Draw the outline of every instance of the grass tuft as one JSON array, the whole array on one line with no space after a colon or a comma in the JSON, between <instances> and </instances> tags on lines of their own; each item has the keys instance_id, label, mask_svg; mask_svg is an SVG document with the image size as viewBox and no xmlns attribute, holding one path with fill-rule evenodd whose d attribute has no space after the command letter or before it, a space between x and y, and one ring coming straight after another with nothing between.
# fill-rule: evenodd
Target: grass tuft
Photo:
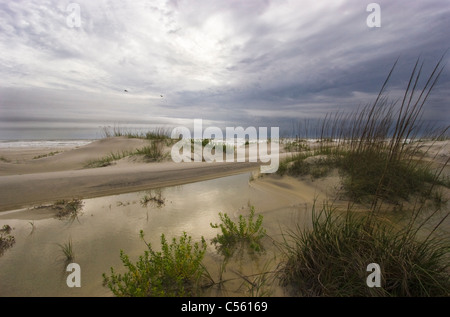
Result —
<instances>
[{"instance_id":1,"label":"grass tuft","mask_svg":"<svg viewBox=\"0 0 450 317\"><path fill-rule=\"evenodd\" d=\"M64 256L66 262L72 262L75 258L75 254L73 248L72 240L70 238L69 241L67 243L59 244L58 245Z\"/></svg>"},{"instance_id":2,"label":"grass tuft","mask_svg":"<svg viewBox=\"0 0 450 317\"><path fill-rule=\"evenodd\" d=\"M79 213L82 208L84 203L81 199L73 198L75 199L69 200L59 200L55 202L52 206L52 208L57 210L56 217L61 220L62 219L68 219L73 220L77 218Z\"/></svg>"},{"instance_id":3,"label":"grass tuft","mask_svg":"<svg viewBox=\"0 0 450 317\"><path fill-rule=\"evenodd\" d=\"M286 235L283 247L287 260L282 264L279 277L283 285L289 288L295 295L304 296L448 296L450 287L449 263L447 258L450 247L448 241L435 237L421 238L422 234L419 230L412 230L409 226L404 229L398 229L392 225L382 221L371 221L371 217L367 214L362 215L353 213L349 210L344 214L336 215L336 210L325 204L320 212L316 213L313 206L313 225L311 230L304 230L299 227ZM381 287L369 288L366 283L367 274L366 269L369 263L378 263L381 268Z\"/></svg>"},{"instance_id":4,"label":"grass tuft","mask_svg":"<svg viewBox=\"0 0 450 317\"><path fill-rule=\"evenodd\" d=\"M33 157L33 159L37 159L53 156L59 153L61 153L61 151L53 151L49 153L36 156Z\"/></svg>"},{"instance_id":5,"label":"grass tuft","mask_svg":"<svg viewBox=\"0 0 450 317\"><path fill-rule=\"evenodd\" d=\"M166 154L164 152L164 145L161 141L155 140L153 140L150 145L137 150L134 154L135 155L143 155L146 160L149 161L160 161L166 158Z\"/></svg>"},{"instance_id":6,"label":"grass tuft","mask_svg":"<svg viewBox=\"0 0 450 317\"><path fill-rule=\"evenodd\" d=\"M162 197L162 193L161 190L157 190L155 195L154 193L153 195L152 191L150 191L141 198L140 202L142 206L143 207L147 207L149 203L152 203L156 204L157 207L160 208L165 205L165 198Z\"/></svg>"}]
</instances>

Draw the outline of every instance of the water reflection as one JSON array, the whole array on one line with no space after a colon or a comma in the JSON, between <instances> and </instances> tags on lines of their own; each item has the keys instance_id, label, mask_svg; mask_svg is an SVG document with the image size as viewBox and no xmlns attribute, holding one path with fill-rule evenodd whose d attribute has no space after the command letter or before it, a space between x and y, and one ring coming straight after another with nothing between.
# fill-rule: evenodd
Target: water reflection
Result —
<instances>
[{"instance_id":1,"label":"water reflection","mask_svg":"<svg viewBox=\"0 0 450 317\"><path fill-rule=\"evenodd\" d=\"M112 266L118 271L125 270L118 255L121 249L134 261L142 254L146 247L139 237L139 231L144 231L147 242L155 246L159 245L162 232L168 237L180 236L185 231L197 242L203 237L209 242L219 232L209 224L220 222L219 212L226 213L235 220L240 214L247 212L249 203L255 206L256 212L264 215L264 225L269 235L276 238L282 225L305 219L304 214L297 205L293 205L291 201L280 205L280 199L263 191L256 189L249 185L250 173L237 175L179 186L83 200L82 214L72 223L62 222L54 217L55 211L32 209L0 215L0 228L7 224L14 229L15 244L0 257L0 296L112 296L111 291L102 285L102 274L109 272ZM234 280L227 282L227 292L219 291L221 283L217 283L210 291L211 296L232 294L241 296L243 291L256 276L252 277L246 282L238 274L249 276L264 269L267 262L272 261L274 254L271 240L266 240L267 251L256 261L244 253L240 258L234 258L233 264L227 263L227 271L221 273L223 258L215 252L214 247L210 246L204 263L210 267L211 276L219 282L221 277ZM74 262L81 266L81 287L69 288L66 283L65 261L61 261L61 245L67 244L68 240L72 242L72 250L75 255Z\"/></svg>"}]
</instances>

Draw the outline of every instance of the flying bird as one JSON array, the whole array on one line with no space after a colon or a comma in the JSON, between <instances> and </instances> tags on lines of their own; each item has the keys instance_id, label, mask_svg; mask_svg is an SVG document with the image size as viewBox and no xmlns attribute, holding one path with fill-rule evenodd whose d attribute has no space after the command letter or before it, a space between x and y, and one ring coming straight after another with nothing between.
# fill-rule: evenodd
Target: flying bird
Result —
<instances>
[{"instance_id":1,"label":"flying bird","mask_svg":"<svg viewBox=\"0 0 450 317\"><path fill-rule=\"evenodd\" d=\"M128 92L129 91L125 89L124 92Z\"/></svg>"},{"instance_id":2,"label":"flying bird","mask_svg":"<svg viewBox=\"0 0 450 317\"><path fill-rule=\"evenodd\" d=\"M164 95L160 95L161 99L163 96Z\"/></svg>"}]
</instances>

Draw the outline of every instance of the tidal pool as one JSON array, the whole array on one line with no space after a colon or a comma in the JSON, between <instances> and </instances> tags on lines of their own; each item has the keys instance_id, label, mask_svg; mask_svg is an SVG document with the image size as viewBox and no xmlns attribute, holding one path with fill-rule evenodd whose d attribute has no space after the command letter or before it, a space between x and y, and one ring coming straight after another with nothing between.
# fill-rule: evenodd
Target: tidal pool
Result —
<instances>
[{"instance_id":1,"label":"tidal pool","mask_svg":"<svg viewBox=\"0 0 450 317\"><path fill-rule=\"evenodd\" d=\"M271 239L265 242L267 251L256 258L243 255L228 266L227 272L230 282L221 289L211 289L207 295L218 296L241 296L256 295L245 284L240 275L249 275L264 271L270 271L276 266L279 255L274 240L281 238L281 229L300 222L306 225L310 222L310 213L301 200L260 186L254 186L251 180L251 172L232 176L178 186L83 200L83 206L76 219L58 219L53 214L44 212L38 208L19 211L0 213L0 228L8 224L12 229L11 234L15 239L15 243L0 256L0 296L112 296L111 290L102 285L104 272L109 275L111 266L118 272L125 271L118 255L121 249L134 261L147 248L139 236L140 230L144 231L146 241L151 243L154 249L159 249L162 232L169 239L180 236L184 231L198 242L203 236L208 243L208 252L205 258L205 264L214 278L220 274L220 267L223 260L210 243L211 239L219 233L218 229L211 228L210 223L220 223L219 212L226 213L235 221L240 214L248 215L250 205L255 206L256 214L264 214L263 225ZM75 257L71 262L79 264L81 271L81 287L68 287L66 280L70 272L66 272L67 262L60 246L71 241ZM265 295L283 295L279 288L270 288Z\"/></svg>"}]
</instances>

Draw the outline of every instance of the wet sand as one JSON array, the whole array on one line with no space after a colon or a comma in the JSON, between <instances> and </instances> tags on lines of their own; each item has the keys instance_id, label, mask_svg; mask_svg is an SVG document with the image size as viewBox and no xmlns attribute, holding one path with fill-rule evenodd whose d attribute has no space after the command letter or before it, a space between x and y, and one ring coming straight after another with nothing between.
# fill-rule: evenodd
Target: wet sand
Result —
<instances>
[{"instance_id":1,"label":"wet sand","mask_svg":"<svg viewBox=\"0 0 450 317\"><path fill-rule=\"evenodd\" d=\"M263 269L274 270L277 263L278 248L273 241L282 242L282 230L295 228L296 224L307 227L311 221L311 207L314 197L325 197L324 184L289 177L261 176L256 173L247 172L239 174L177 186L87 199L83 199L83 206L76 220L58 219L52 206L38 206L17 211L0 212L0 227L7 224L12 227L16 242L2 257L0 279L4 287L0 288L0 296L112 296L111 292L102 285L102 273L108 273L111 266L123 272L123 267L118 252L123 249L133 260L143 252L145 245L139 237L139 230L144 230L146 241L158 248L161 232L170 237L179 236L184 230L197 242L203 236L208 242L208 251L204 261L214 279L221 275L217 270L224 261L209 241L219 232L209 224L220 222L218 212L227 213L234 222L242 215L249 215L249 205L254 206L256 213L264 216L264 226L270 238L264 240L265 252L256 257L246 253L238 253L228 264L223 278L232 280L222 287L209 289L206 295L215 296L249 296L239 277L239 273L247 275L258 273ZM69 238L73 241L76 262L82 267L82 288L68 288L65 282L65 263L58 244L66 244ZM159 191L165 203L160 206L149 204L144 206L141 202L143 196L149 193L156 195ZM271 296L287 296L280 287L274 285Z\"/></svg>"}]
</instances>

